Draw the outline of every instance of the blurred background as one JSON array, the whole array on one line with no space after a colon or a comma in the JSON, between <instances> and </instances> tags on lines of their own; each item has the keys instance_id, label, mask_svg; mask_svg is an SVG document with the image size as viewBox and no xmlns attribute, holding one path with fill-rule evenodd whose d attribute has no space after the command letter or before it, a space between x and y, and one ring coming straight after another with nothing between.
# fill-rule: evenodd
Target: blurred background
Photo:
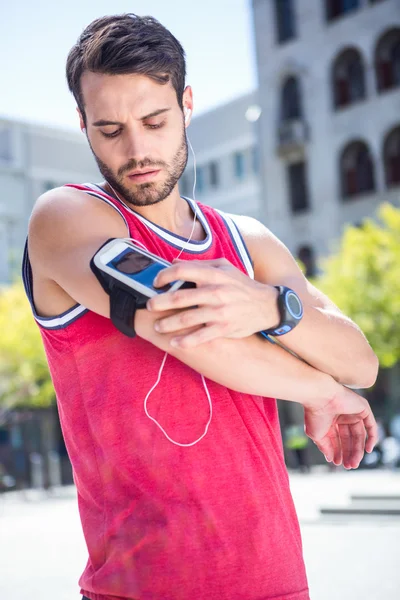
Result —
<instances>
[{"instance_id":1,"label":"blurred background","mask_svg":"<svg viewBox=\"0 0 400 600\"><path fill-rule=\"evenodd\" d=\"M71 470L58 421L56 401L38 331L23 291L19 272L30 213L39 194L63 184L102 180L78 123L75 104L65 82L65 59L85 25L101 15L128 12L157 17L180 40L187 54L188 82L194 89L194 117L188 132L197 160L196 199L227 212L245 214L259 219L288 246L309 279L361 327L380 359L380 373L374 388L358 391L368 399L379 423L380 441L373 454L366 456L356 473L329 466L303 434L301 408L293 403L279 402L285 454L302 529L313 599L392 599L400 597L400 579L394 558L399 556L400 507L400 0L204 0L200 3L181 0L93 1L63 3L21 0L1 7L0 40L1 91L0 100L0 435L0 564L8 575L0 580L1 598L77 598L77 579L85 563L85 549L78 521ZM193 158L192 154L180 184L181 194L193 196ZM332 574L339 588L326 589L326 581ZM20 572L29 574L26 584L20 582ZM322 548L329 556L322 562Z\"/></svg>"}]
</instances>

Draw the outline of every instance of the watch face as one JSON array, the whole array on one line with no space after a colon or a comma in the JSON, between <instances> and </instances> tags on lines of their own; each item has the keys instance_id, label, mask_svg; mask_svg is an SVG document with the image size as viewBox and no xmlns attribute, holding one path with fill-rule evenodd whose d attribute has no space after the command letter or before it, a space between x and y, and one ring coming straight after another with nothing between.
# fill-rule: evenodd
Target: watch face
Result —
<instances>
[{"instance_id":1,"label":"watch face","mask_svg":"<svg viewBox=\"0 0 400 600\"><path fill-rule=\"evenodd\" d=\"M302 305L299 299L295 293L291 292L289 292L286 297L286 304L288 308L289 311L295 319L297 319L301 318L303 310Z\"/></svg>"}]
</instances>

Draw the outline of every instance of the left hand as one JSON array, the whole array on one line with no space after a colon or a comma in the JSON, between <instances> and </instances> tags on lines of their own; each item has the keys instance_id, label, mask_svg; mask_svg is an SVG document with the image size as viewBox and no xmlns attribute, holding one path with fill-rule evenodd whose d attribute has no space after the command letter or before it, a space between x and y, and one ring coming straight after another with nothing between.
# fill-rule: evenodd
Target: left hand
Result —
<instances>
[{"instance_id":1,"label":"left hand","mask_svg":"<svg viewBox=\"0 0 400 600\"><path fill-rule=\"evenodd\" d=\"M339 391L333 398L324 405L309 407L305 406L305 433L313 440L328 462L333 462L336 466L343 464L346 469L357 468L364 455L364 451L371 452L378 440L377 424L369 404L366 399L344 386L340 386Z\"/></svg>"},{"instance_id":2,"label":"left hand","mask_svg":"<svg viewBox=\"0 0 400 600\"><path fill-rule=\"evenodd\" d=\"M277 303L278 291L272 286L254 281L235 267L225 258L207 261L177 261L171 266L161 271L153 284L159 287L180 280L194 282L198 287L163 293L151 298L147 303L148 310L155 311L180 310L176 314L158 320L154 326L159 333L176 333L171 342L172 346L184 348L193 347L220 337L231 338L243 338L278 324L279 314ZM179 335L182 330L197 326L197 330L187 335Z\"/></svg>"}]
</instances>

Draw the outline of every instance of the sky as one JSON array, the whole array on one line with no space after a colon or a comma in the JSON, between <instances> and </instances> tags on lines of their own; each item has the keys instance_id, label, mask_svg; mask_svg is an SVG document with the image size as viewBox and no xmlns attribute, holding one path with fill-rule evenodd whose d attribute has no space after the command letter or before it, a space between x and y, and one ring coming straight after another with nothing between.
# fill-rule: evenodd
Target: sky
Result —
<instances>
[{"instance_id":1,"label":"sky","mask_svg":"<svg viewBox=\"0 0 400 600\"><path fill-rule=\"evenodd\" d=\"M193 87L195 116L256 88L256 71L251 8L251 0L129 0L68 0L61 2L50 0L11 0L3 3L0 12L0 117L11 117L19 120L57 126L67 129L79 129L75 102L68 89L65 78L65 64L68 53L85 27L94 19L104 15L128 12L154 16L174 34L184 47L187 57L187 83Z\"/></svg>"}]
</instances>

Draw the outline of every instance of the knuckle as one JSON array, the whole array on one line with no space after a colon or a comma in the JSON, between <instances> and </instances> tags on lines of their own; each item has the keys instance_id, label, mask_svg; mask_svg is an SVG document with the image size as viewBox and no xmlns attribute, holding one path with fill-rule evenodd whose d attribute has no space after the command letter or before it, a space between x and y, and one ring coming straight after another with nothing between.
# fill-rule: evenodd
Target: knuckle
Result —
<instances>
[{"instance_id":1,"label":"knuckle","mask_svg":"<svg viewBox=\"0 0 400 600\"><path fill-rule=\"evenodd\" d=\"M182 313L180 317L180 321L182 325L187 326L191 325L193 322L193 316L191 311L186 311Z\"/></svg>"},{"instance_id":2,"label":"knuckle","mask_svg":"<svg viewBox=\"0 0 400 600\"><path fill-rule=\"evenodd\" d=\"M221 321L225 322L227 320L228 314L227 307L225 306L221 306L216 309L217 317L218 315L218 320Z\"/></svg>"},{"instance_id":3,"label":"knuckle","mask_svg":"<svg viewBox=\"0 0 400 600\"><path fill-rule=\"evenodd\" d=\"M176 292L172 292L170 297L171 303L174 306L176 306L180 304L181 299L181 295L179 291L174 291Z\"/></svg>"},{"instance_id":4,"label":"knuckle","mask_svg":"<svg viewBox=\"0 0 400 600\"><path fill-rule=\"evenodd\" d=\"M224 287L219 285L215 285L215 292L214 292L216 297L219 302L223 302L225 299L225 292Z\"/></svg>"}]
</instances>

